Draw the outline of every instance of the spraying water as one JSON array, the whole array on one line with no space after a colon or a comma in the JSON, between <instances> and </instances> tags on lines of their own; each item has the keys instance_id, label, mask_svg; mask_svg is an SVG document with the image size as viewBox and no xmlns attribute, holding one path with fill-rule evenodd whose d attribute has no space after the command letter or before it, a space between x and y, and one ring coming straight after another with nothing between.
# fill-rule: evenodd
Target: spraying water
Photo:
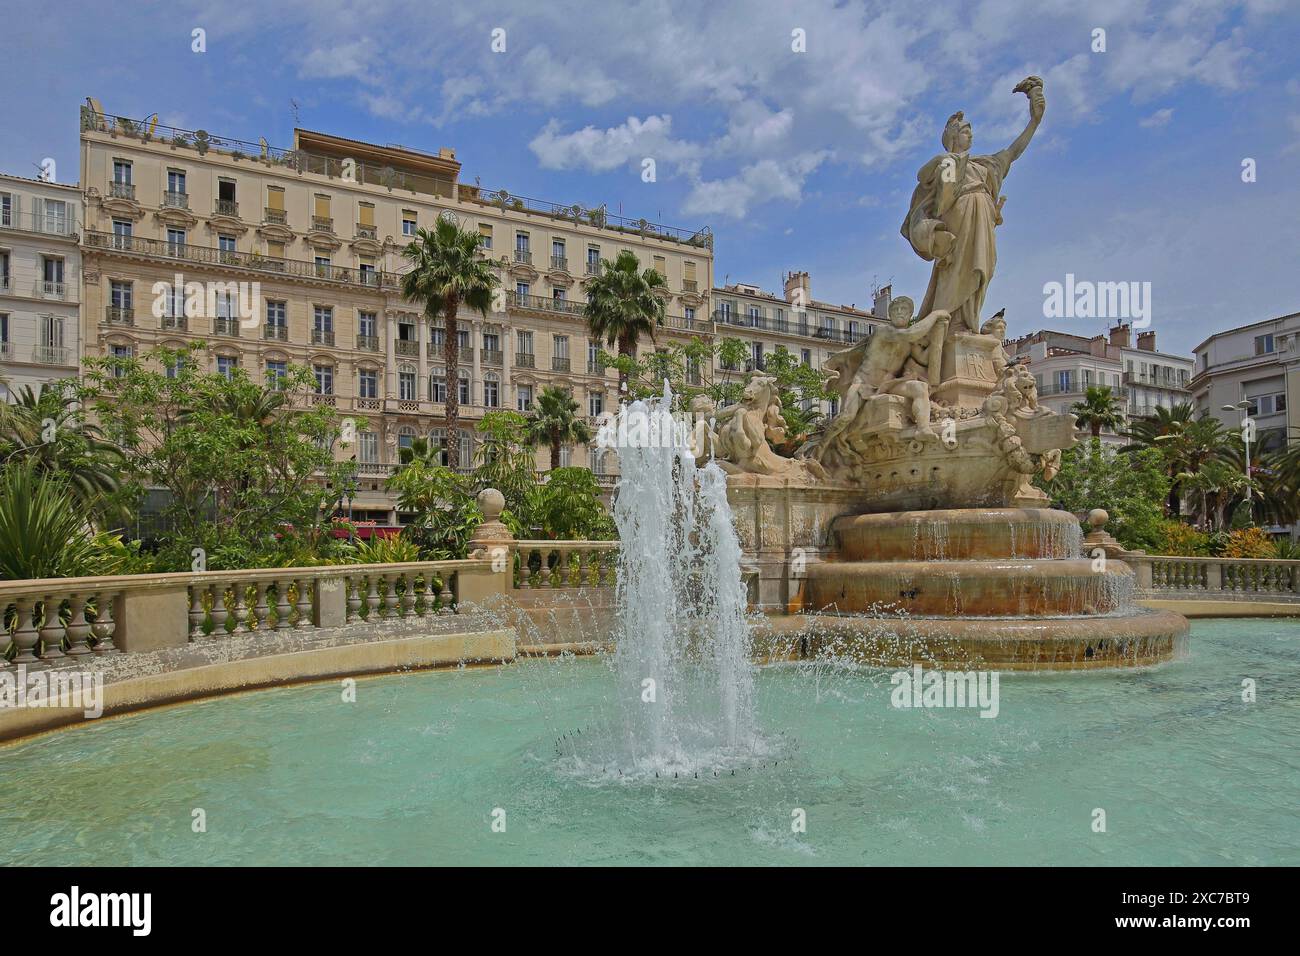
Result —
<instances>
[{"instance_id":1,"label":"spraying water","mask_svg":"<svg viewBox=\"0 0 1300 956\"><path fill-rule=\"evenodd\" d=\"M666 384L662 398L622 406L610 432L619 454L621 476L613 507L621 543L616 593L618 613L613 663L621 712L623 744L634 770L676 773L715 769L756 754L760 747L753 714L754 671L740 563L741 551L726 495L726 474L714 463L698 466L689 446L689 424L671 416L672 394Z\"/></svg>"}]
</instances>

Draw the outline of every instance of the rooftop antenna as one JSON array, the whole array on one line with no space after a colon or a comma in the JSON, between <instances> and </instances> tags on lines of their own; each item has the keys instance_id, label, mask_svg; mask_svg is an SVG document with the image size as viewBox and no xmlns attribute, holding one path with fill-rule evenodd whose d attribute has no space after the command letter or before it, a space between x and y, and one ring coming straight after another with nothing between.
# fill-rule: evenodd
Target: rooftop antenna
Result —
<instances>
[{"instance_id":1,"label":"rooftop antenna","mask_svg":"<svg viewBox=\"0 0 1300 956\"><path fill-rule=\"evenodd\" d=\"M296 127L300 126L300 106L296 99L290 97L290 108L293 118L294 126Z\"/></svg>"}]
</instances>

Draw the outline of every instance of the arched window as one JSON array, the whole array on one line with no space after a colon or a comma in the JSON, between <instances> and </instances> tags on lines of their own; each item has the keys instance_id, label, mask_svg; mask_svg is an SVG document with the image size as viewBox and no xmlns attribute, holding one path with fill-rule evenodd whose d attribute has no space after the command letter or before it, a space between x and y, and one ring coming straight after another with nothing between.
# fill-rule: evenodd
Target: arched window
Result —
<instances>
[{"instance_id":1,"label":"arched window","mask_svg":"<svg viewBox=\"0 0 1300 956\"><path fill-rule=\"evenodd\" d=\"M470 376L468 371L464 369L459 369L459 379L458 400L461 405L467 405L471 404Z\"/></svg>"},{"instance_id":2,"label":"arched window","mask_svg":"<svg viewBox=\"0 0 1300 956\"><path fill-rule=\"evenodd\" d=\"M500 407L500 379L496 372L486 372L484 378L484 406L488 408L496 408Z\"/></svg>"},{"instance_id":3,"label":"arched window","mask_svg":"<svg viewBox=\"0 0 1300 956\"><path fill-rule=\"evenodd\" d=\"M410 448L417 433L412 426L404 425L398 428L398 449Z\"/></svg>"},{"instance_id":4,"label":"arched window","mask_svg":"<svg viewBox=\"0 0 1300 956\"><path fill-rule=\"evenodd\" d=\"M430 371L428 385L429 401L439 403L445 403L447 395L447 387L445 371L443 368L435 368Z\"/></svg>"},{"instance_id":5,"label":"arched window","mask_svg":"<svg viewBox=\"0 0 1300 956\"><path fill-rule=\"evenodd\" d=\"M415 368L408 364L401 364L398 370L398 399L409 401L418 401L416 386L416 378L417 372Z\"/></svg>"}]
</instances>

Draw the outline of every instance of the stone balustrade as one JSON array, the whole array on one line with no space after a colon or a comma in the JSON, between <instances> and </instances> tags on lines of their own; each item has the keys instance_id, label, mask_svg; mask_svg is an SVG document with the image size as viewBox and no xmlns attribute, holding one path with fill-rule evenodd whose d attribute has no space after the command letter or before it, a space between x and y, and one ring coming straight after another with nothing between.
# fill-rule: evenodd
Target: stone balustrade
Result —
<instances>
[{"instance_id":1,"label":"stone balustrade","mask_svg":"<svg viewBox=\"0 0 1300 956\"><path fill-rule=\"evenodd\" d=\"M517 555L514 565L513 587L520 590L589 587L613 587L619 542L615 541L537 540L517 540L511 546Z\"/></svg>"},{"instance_id":2,"label":"stone balustrade","mask_svg":"<svg viewBox=\"0 0 1300 956\"><path fill-rule=\"evenodd\" d=\"M1266 597L1272 600L1300 601L1300 560L1266 559L1242 559L1153 555L1131 552L1121 552L1120 557L1134 569L1138 591L1150 597L1165 594L1190 595L1219 599Z\"/></svg>"},{"instance_id":3,"label":"stone balustrade","mask_svg":"<svg viewBox=\"0 0 1300 956\"><path fill-rule=\"evenodd\" d=\"M461 603L476 604L507 588L490 560L475 560L356 565L8 581L0 582L0 607L13 651L10 661L0 658L0 666L51 663L67 657L159 650L231 635L372 626L384 621L455 613Z\"/></svg>"}]
</instances>

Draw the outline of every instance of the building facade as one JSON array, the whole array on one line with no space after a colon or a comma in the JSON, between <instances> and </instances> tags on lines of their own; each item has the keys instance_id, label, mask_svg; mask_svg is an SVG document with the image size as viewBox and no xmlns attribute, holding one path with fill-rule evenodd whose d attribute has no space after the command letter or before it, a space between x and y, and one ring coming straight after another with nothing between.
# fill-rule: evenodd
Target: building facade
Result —
<instances>
[{"instance_id":1,"label":"building facade","mask_svg":"<svg viewBox=\"0 0 1300 956\"><path fill-rule=\"evenodd\" d=\"M498 407L528 411L543 385L564 385L591 419L617 404L617 376L601 364L582 315L585 282L599 271L599 263L627 249L666 277L667 340L712 335L708 294L713 278L712 237L707 230L688 231L610 215L604 209L548 203L460 182L460 164L449 148L434 154L297 129L291 151L111 116L92 100L81 112L81 172L85 195L83 332L87 355L139 355L155 346L204 341L211 370L227 373L241 367L255 380L269 382L289 363L309 366L318 381L313 398L361 421L356 448L360 486L353 513L379 521L397 520L383 483L396 465L400 448L423 436L441 447L447 388L458 388L464 432L448 463L468 469L475 445L474 425L485 413ZM455 216L462 227L477 230L504 292L487 318L468 309L459 316L460 368L444 367L442 321L430 321L400 295L401 248L441 216ZM599 475L612 467L594 448L565 449L564 463L591 466ZM183 291L195 282L204 292L202 309L187 308ZM548 454L539 449L538 467L547 467Z\"/></svg>"},{"instance_id":2,"label":"building facade","mask_svg":"<svg viewBox=\"0 0 1300 956\"><path fill-rule=\"evenodd\" d=\"M1007 354L1013 361L1025 364L1035 376L1040 403L1057 413L1069 413L1075 404L1083 401L1088 387L1109 387L1120 401L1122 413L1128 418L1152 415L1156 407L1168 408L1190 401L1189 385L1193 363L1191 359L1157 351L1154 331L1140 331L1135 345L1131 343L1129 326L1121 324L1110 329L1107 336L1086 337L1048 330L1041 330L1006 343ZM1124 444L1118 429L1102 429L1101 438L1106 444Z\"/></svg>"},{"instance_id":3,"label":"building facade","mask_svg":"<svg viewBox=\"0 0 1300 956\"><path fill-rule=\"evenodd\" d=\"M79 233L83 219L81 193L78 187L0 174L0 400L6 400L27 385L37 390L53 380L78 377L82 351L79 309L82 293Z\"/></svg>"},{"instance_id":4,"label":"building facade","mask_svg":"<svg viewBox=\"0 0 1300 956\"><path fill-rule=\"evenodd\" d=\"M1241 427L1241 408L1255 421L1260 450L1275 450L1300 439L1300 333L1300 312L1242 326L1212 335L1195 348L1195 374L1191 382L1191 392L1198 411L1211 414L1230 427ZM1223 406L1233 406L1233 412Z\"/></svg>"}]
</instances>

